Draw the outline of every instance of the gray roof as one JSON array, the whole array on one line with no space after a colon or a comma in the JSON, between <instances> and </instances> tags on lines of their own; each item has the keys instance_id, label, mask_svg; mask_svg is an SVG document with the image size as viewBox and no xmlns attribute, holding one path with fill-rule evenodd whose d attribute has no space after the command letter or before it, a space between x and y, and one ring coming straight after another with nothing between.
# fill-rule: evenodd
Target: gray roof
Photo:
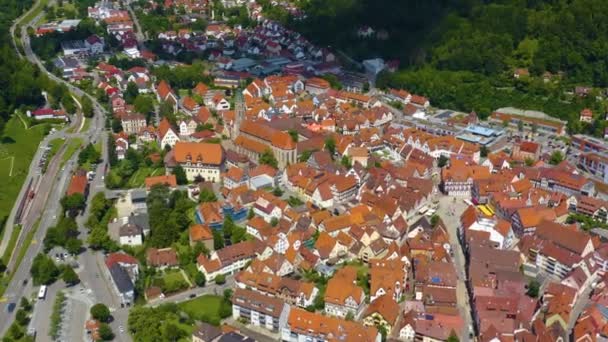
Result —
<instances>
[{"instance_id":1,"label":"gray roof","mask_svg":"<svg viewBox=\"0 0 608 342\"><path fill-rule=\"evenodd\" d=\"M69 69L74 69L79 67L80 63L75 58L69 57L57 57L53 62L54 66L60 69L68 68Z\"/></svg>"},{"instance_id":2,"label":"gray roof","mask_svg":"<svg viewBox=\"0 0 608 342\"><path fill-rule=\"evenodd\" d=\"M114 282L120 293L126 293L134 291L134 286L131 279L128 274L126 270L121 267L118 263L114 263L109 269L111 275Z\"/></svg>"},{"instance_id":3,"label":"gray roof","mask_svg":"<svg viewBox=\"0 0 608 342\"><path fill-rule=\"evenodd\" d=\"M146 231L150 229L149 221L149 217L147 213L137 212L136 212L129 217L129 222L138 226L144 231Z\"/></svg>"},{"instance_id":4,"label":"gray roof","mask_svg":"<svg viewBox=\"0 0 608 342\"><path fill-rule=\"evenodd\" d=\"M193 331L193 336L195 336L200 339L204 341L211 341L213 340L222 334L222 333L221 329L215 326L202 322L204 323L199 324L194 332Z\"/></svg>"},{"instance_id":5,"label":"gray roof","mask_svg":"<svg viewBox=\"0 0 608 342\"><path fill-rule=\"evenodd\" d=\"M128 223L120 227L119 232L119 236L123 237L124 236L128 236L141 235L142 233L142 228L139 226L135 224L131 223Z\"/></svg>"},{"instance_id":6,"label":"gray roof","mask_svg":"<svg viewBox=\"0 0 608 342\"><path fill-rule=\"evenodd\" d=\"M134 201L141 201L142 199L144 202L147 197L147 194L145 190L141 189L135 189L131 191L131 200Z\"/></svg>"},{"instance_id":7,"label":"gray roof","mask_svg":"<svg viewBox=\"0 0 608 342\"><path fill-rule=\"evenodd\" d=\"M256 340L252 338L245 336L242 335L235 332L229 332L221 337L218 341L219 342L255 342Z\"/></svg>"}]
</instances>

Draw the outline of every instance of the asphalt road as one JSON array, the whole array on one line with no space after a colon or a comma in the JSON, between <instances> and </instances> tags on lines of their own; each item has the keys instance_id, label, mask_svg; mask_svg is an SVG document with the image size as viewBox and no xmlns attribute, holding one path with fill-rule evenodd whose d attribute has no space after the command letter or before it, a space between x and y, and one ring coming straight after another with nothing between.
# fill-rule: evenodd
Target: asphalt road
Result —
<instances>
[{"instance_id":1,"label":"asphalt road","mask_svg":"<svg viewBox=\"0 0 608 342\"><path fill-rule=\"evenodd\" d=\"M465 329L464 336L461 336L461 340L465 341L469 340L468 331L468 327L472 325L472 318L469 295L466 286L465 282L467 278L465 258L460 244L458 240L457 230L460 222L460 217L467 207L461 199L445 196L441 196L439 200L439 206L437 212L446 226L450 239L450 243L453 253L453 262L458 276L456 292L457 294L457 302L461 317L465 320Z\"/></svg>"},{"instance_id":2,"label":"asphalt road","mask_svg":"<svg viewBox=\"0 0 608 342\"><path fill-rule=\"evenodd\" d=\"M0 320L0 336L4 335L14 320L14 313L8 314L6 307L10 302L17 302L23 296L29 296L37 291L37 288L33 288L29 272L34 257L42 251L42 242L48 228L52 226L60 209L60 200L64 193L76 164L76 153L60 172L59 169L61 152L52 160L46 172L40 182L40 187L23 221L24 225L23 231L27 231L40 217L40 223L32 244L28 249L23 260L7 288L3 301L0 305L0 310L4 319ZM79 137L84 138L86 142L94 142L101 138L104 143L107 137L104 133L105 121L105 110L95 99L78 88L48 72L42 63L32 51L26 29L28 25L23 25L21 33L22 41L27 59L38 66L48 77L56 82L65 84L72 93L79 97L88 96L94 104L95 115L87 132L80 132L73 134L68 134L61 132L54 134L52 138L61 137ZM41 305L35 308L36 328L49 326L50 311L47 306ZM107 144L102 143L102 157L105 162L98 165L98 175L91 186L96 189L99 184L103 184L101 178L107 158ZM94 274L94 268L82 267L81 278L86 286L96 287L97 281L91 280L90 274ZM83 254L81 263L88 266L99 265L97 261L98 256L87 257L88 252ZM30 168L30 178L35 175L37 163L41 155L39 151ZM100 287L91 291L101 298L109 294L108 288L105 293ZM118 312L115 316L123 320L115 324L122 324L122 321L126 322L126 314ZM20 250L24 243L20 238L14 250ZM116 328L117 340L131 341L129 338L121 339L120 334ZM82 319L82 310L73 312L79 317L75 319ZM78 336L76 331L65 332L71 337ZM74 325L80 331L84 331L84 327L79 323ZM53 301L54 293L51 292L46 301ZM33 20L39 20L40 15ZM41 336L42 340L48 337ZM26 236L23 232L21 236ZM94 264L90 263L95 260Z\"/></svg>"}]
</instances>

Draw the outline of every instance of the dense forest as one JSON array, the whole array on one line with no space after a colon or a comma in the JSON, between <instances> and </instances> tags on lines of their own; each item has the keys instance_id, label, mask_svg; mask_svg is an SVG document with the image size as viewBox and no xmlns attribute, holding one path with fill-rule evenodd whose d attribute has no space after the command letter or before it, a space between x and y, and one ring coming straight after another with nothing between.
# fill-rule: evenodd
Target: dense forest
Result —
<instances>
[{"instance_id":1,"label":"dense forest","mask_svg":"<svg viewBox=\"0 0 608 342\"><path fill-rule=\"evenodd\" d=\"M571 91L574 85L587 85L601 88L608 86L608 1L602 0L329 0L303 0L299 2L307 17L302 20L295 20L275 6L265 7L269 16L283 21L316 43L325 46L329 46L357 59L376 57L400 60L402 72L381 76L378 86L399 86L430 96L435 105L464 110L475 110L483 115L498 107L510 105L542 110L564 119L574 118L582 107L589 106L602 115L605 111L601 104L588 100L572 99L564 95L564 91ZM515 68L529 68L531 77L518 80L512 79ZM357 36L357 30L367 25L376 31L372 37L364 38ZM548 82L540 77L550 72L553 78Z\"/></svg>"},{"instance_id":2,"label":"dense forest","mask_svg":"<svg viewBox=\"0 0 608 342\"><path fill-rule=\"evenodd\" d=\"M46 77L40 74L38 69L24 60L18 59L11 43L10 32L9 32L12 21L34 4L32 0L0 0L0 102L0 132L8 119L15 109L25 105L34 106L42 104L43 100L41 93L42 87L49 82Z\"/></svg>"}]
</instances>

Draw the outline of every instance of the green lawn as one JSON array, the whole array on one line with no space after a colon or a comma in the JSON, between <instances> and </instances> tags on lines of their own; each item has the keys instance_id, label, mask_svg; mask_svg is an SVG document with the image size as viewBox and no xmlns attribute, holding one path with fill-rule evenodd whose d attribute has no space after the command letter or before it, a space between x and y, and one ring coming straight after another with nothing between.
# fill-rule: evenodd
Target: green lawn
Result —
<instances>
[{"instance_id":1,"label":"green lawn","mask_svg":"<svg viewBox=\"0 0 608 342\"><path fill-rule=\"evenodd\" d=\"M220 308L223 302L223 298L219 296L209 295L205 295L179 304L177 305L192 318L196 320L206 321L216 319L218 320L221 319L220 314Z\"/></svg>"},{"instance_id":2,"label":"green lawn","mask_svg":"<svg viewBox=\"0 0 608 342\"><path fill-rule=\"evenodd\" d=\"M44 135L44 125L38 125L25 130L23 123L14 115L7 123L2 137L0 141L0 177L2 185L0 188L0 222L4 220L9 214L14 204L25 179L28 173L30 164Z\"/></svg>"},{"instance_id":3,"label":"green lawn","mask_svg":"<svg viewBox=\"0 0 608 342\"><path fill-rule=\"evenodd\" d=\"M89 130L91 123L92 120L89 118L84 118L84 120L85 120L81 130L79 131L82 132L87 132Z\"/></svg>"},{"instance_id":4,"label":"green lawn","mask_svg":"<svg viewBox=\"0 0 608 342\"><path fill-rule=\"evenodd\" d=\"M10 239L6 249L2 257L2 261L4 265L7 265L10 259L12 253L14 249L19 236L19 234L21 230L21 226L17 225L13 228L13 229L11 233Z\"/></svg>"},{"instance_id":5,"label":"green lawn","mask_svg":"<svg viewBox=\"0 0 608 342\"><path fill-rule=\"evenodd\" d=\"M83 139L81 138L73 138L69 140L69 141L62 158L61 167L63 167L68 160L79 150L83 143Z\"/></svg>"},{"instance_id":6,"label":"green lawn","mask_svg":"<svg viewBox=\"0 0 608 342\"><path fill-rule=\"evenodd\" d=\"M157 277L152 280L152 285L160 287L164 293L173 293L181 291L189 288L189 285L187 279L185 279L183 275L179 269L174 270L168 270L163 274Z\"/></svg>"},{"instance_id":7,"label":"green lawn","mask_svg":"<svg viewBox=\"0 0 608 342\"><path fill-rule=\"evenodd\" d=\"M25 256L26 253L29 248L34 241L34 236L36 232L38 229L40 223L40 219L39 218L28 232L25 238L23 245L19 251L17 255L17 260L15 265L18 267ZM38 241L34 242L38 244Z\"/></svg>"},{"instance_id":8,"label":"green lawn","mask_svg":"<svg viewBox=\"0 0 608 342\"><path fill-rule=\"evenodd\" d=\"M158 168L142 167L136 171L127 182L126 188L136 188L143 187L145 182L145 178L150 176L161 175L164 170L162 168Z\"/></svg>"}]
</instances>

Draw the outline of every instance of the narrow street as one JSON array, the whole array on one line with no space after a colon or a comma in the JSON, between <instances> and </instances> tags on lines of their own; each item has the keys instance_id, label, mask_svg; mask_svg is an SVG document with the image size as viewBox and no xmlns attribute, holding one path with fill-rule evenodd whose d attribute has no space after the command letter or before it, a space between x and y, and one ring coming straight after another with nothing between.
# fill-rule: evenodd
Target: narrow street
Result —
<instances>
[{"instance_id":1,"label":"narrow street","mask_svg":"<svg viewBox=\"0 0 608 342\"><path fill-rule=\"evenodd\" d=\"M450 243L453 253L453 262L458 276L457 291L457 299L460 312L465 322L465 336L461 336L461 341L469 341L468 330L472 324L472 320L469 296L465 282L467 278L466 274L466 261L460 244L458 238L458 230L461 215L468 206L461 199L452 197L442 196L439 201L439 205L437 213L441 218L447 228L450 239Z\"/></svg>"}]
</instances>

